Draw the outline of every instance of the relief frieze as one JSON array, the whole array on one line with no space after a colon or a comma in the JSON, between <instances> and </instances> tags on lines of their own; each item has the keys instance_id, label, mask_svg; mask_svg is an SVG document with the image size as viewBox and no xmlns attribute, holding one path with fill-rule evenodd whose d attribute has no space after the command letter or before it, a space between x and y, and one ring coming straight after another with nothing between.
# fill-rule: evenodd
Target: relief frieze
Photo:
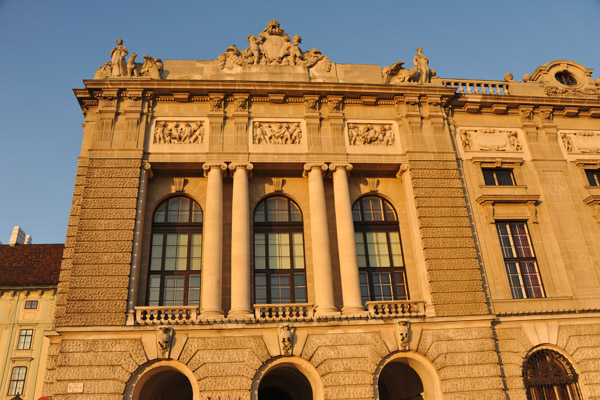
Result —
<instances>
[{"instance_id":1,"label":"relief frieze","mask_svg":"<svg viewBox=\"0 0 600 400\"><path fill-rule=\"evenodd\" d=\"M586 154L593 153L595 154L600 153L600 131L560 131L559 134L562 140L563 145L567 153L581 153Z\"/></svg>"},{"instance_id":2,"label":"relief frieze","mask_svg":"<svg viewBox=\"0 0 600 400\"><path fill-rule=\"evenodd\" d=\"M200 144L204 143L204 137L205 129L203 121L157 121L155 124L153 134L153 144Z\"/></svg>"},{"instance_id":3,"label":"relief frieze","mask_svg":"<svg viewBox=\"0 0 600 400\"><path fill-rule=\"evenodd\" d=\"M392 124L386 123L348 123L347 126L348 142L350 146L394 146L396 140L396 136Z\"/></svg>"},{"instance_id":4,"label":"relief frieze","mask_svg":"<svg viewBox=\"0 0 600 400\"><path fill-rule=\"evenodd\" d=\"M251 126L252 142L253 144L264 145L297 145L302 143L303 132L302 127L300 122L287 122L253 121Z\"/></svg>"},{"instance_id":5,"label":"relief frieze","mask_svg":"<svg viewBox=\"0 0 600 400\"><path fill-rule=\"evenodd\" d=\"M519 131L512 129L486 128L459 128L458 131L460 142L464 151L485 151L522 152L523 148L519 138Z\"/></svg>"}]
</instances>

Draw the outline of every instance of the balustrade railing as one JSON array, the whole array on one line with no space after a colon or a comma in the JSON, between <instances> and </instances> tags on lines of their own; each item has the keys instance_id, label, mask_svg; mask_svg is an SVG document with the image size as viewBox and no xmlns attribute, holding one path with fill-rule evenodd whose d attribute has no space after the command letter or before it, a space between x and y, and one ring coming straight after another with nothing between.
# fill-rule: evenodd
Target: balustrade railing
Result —
<instances>
[{"instance_id":1,"label":"balustrade railing","mask_svg":"<svg viewBox=\"0 0 600 400\"><path fill-rule=\"evenodd\" d=\"M313 318L314 305L306 303L297 303L295 304L257 304L254 306L255 312L255 319L259 321L285 321L308 320Z\"/></svg>"},{"instance_id":2,"label":"balustrade railing","mask_svg":"<svg viewBox=\"0 0 600 400\"><path fill-rule=\"evenodd\" d=\"M459 93L464 94L496 95L509 95L509 83L498 81L481 81L457 79L453 80L449 80L443 79L442 82L445 87L451 87L456 88Z\"/></svg>"},{"instance_id":3,"label":"balustrade railing","mask_svg":"<svg viewBox=\"0 0 600 400\"><path fill-rule=\"evenodd\" d=\"M413 317L424 316L425 311L424 306L424 302L412 301L371 301L366 303L369 316L375 318L385 318L408 317Z\"/></svg>"},{"instance_id":4,"label":"balustrade railing","mask_svg":"<svg viewBox=\"0 0 600 400\"><path fill-rule=\"evenodd\" d=\"M135 320L137 325L186 324L190 324L198 322L198 306L137 306L135 309Z\"/></svg>"}]
</instances>

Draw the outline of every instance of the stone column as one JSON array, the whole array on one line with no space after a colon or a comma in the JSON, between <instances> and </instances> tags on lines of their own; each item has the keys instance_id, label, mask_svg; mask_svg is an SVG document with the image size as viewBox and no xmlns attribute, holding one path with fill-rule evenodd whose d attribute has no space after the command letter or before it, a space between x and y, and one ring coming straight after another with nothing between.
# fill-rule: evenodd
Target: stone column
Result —
<instances>
[{"instance_id":1,"label":"stone column","mask_svg":"<svg viewBox=\"0 0 600 400\"><path fill-rule=\"evenodd\" d=\"M225 163L204 163L203 168L208 179L207 185L206 208L204 215L203 252L204 261L202 271L201 294L201 316L214 316L223 315L222 304L222 241L223 219L223 208L222 193L223 189L222 176L227 167Z\"/></svg>"},{"instance_id":2,"label":"stone column","mask_svg":"<svg viewBox=\"0 0 600 400\"><path fill-rule=\"evenodd\" d=\"M228 168L233 171L232 217L231 238L231 309L228 315L248 316L253 314L251 303L251 274L250 251L250 220L249 199L248 180L250 172L254 166L250 163L231 163Z\"/></svg>"},{"instance_id":3,"label":"stone column","mask_svg":"<svg viewBox=\"0 0 600 400\"><path fill-rule=\"evenodd\" d=\"M328 167L333 173L333 179L336 221L341 282L342 286L343 304L342 312L345 314L352 314L364 312L361 297L355 238L354 223L352 213L352 207L349 190L348 179L348 173L352 168L352 164L332 164Z\"/></svg>"},{"instance_id":4,"label":"stone column","mask_svg":"<svg viewBox=\"0 0 600 400\"><path fill-rule=\"evenodd\" d=\"M327 219L326 204L323 180L323 172L328 169L326 164L312 163L304 165L304 169L308 172L309 189L310 221L313 264L313 279L315 291L315 314L329 314L337 312L334 301L329 236Z\"/></svg>"}]
</instances>

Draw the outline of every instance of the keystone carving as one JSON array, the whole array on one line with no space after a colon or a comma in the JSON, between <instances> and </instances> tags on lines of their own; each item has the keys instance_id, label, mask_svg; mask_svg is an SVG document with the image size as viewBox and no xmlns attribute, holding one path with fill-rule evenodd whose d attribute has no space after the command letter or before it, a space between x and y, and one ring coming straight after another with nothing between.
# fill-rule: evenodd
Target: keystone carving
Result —
<instances>
[{"instance_id":1,"label":"keystone carving","mask_svg":"<svg viewBox=\"0 0 600 400\"><path fill-rule=\"evenodd\" d=\"M407 320L400 320L395 322L395 334L399 350L405 351L409 350L411 336L410 338L410 322Z\"/></svg>"},{"instance_id":2,"label":"keystone carving","mask_svg":"<svg viewBox=\"0 0 600 400\"><path fill-rule=\"evenodd\" d=\"M368 145L391 146L395 145L395 137L394 130L391 124L366 124L348 123L348 139L350 145Z\"/></svg>"},{"instance_id":3,"label":"keystone carving","mask_svg":"<svg viewBox=\"0 0 600 400\"><path fill-rule=\"evenodd\" d=\"M142 55L145 60L143 64L135 62L138 53L132 53L127 62L125 57L129 54L127 48L123 44L123 40L119 37L116 42L117 46L112 49L110 55L111 60L98 68L93 79L121 78L136 77L147 77L153 79L161 79L161 74L163 70L163 61L159 58L153 58L147 55Z\"/></svg>"},{"instance_id":4,"label":"keystone carving","mask_svg":"<svg viewBox=\"0 0 600 400\"><path fill-rule=\"evenodd\" d=\"M204 140L204 123L200 121L194 122L177 122L157 121L154 130L153 139L153 143L158 144L201 144Z\"/></svg>"},{"instance_id":5,"label":"keystone carving","mask_svg":"<svg viewBox=\"0 0 600 400\"><path fill-rule=\"evenodd\" d=\"M157 341L161 353L163 358L168 358L170 354L174 333L173 327L162 326L157 327Z\"/></svg>"},{"instance_id":6,"label":"keystone carving","mask_svg":"<svg viewBox=\"0 0 600 400\"><path fill-rule=\"evenodd\" d=\"M276 122L276 123L260 121L254 121L252 125L252 136L254 144L300 144L302 140L302 128L300 122Z\"/></svg>"},{"instance_id":7,"label":"keystone carving","mask_svg":"<svg viewBox=\"0 0 600 400\"><path fill-rule=\"evenodd\" d=\"M292 355L293 349L294 336L294 332L295 328L289 323L284 323L278 326L278 332L280 348L281 355L289 356Z\"/></svg>"},{"instance_id":8,"label":"keystone carving","mask_svg":"<svg viewBox=\"0 0 600 400\"><path fill-rule=\"evenodd\" d=\"M413 59L414 63L414 67L407 69L403 68L404 62L398 62L389 67L383 67L382 72L384 83L430 83L432 77L436 75L435 70L429 68L429 59L422 54L422 47L418 47L415 55Z\"/></svg>"},{"instance_id":9,"label":"keystone carving","mask_svg":"<svg viewBox=\"0 0 600 400\"><path fill-rule=\"evenodd\" d=\"M220 69L224 69L228 63L239 66L258 65L280 65L303 66L307 68L314 67L317 63L322 62L327 72L331 70L331 61L319 51L315 49L305 52L300 49L301 37L296 35L291 38L280 26L279 22L273 19L269 22L267 26L258 36L250 35L247 38L249 45L247 49L242 51L235 45L230 46L226 51L218 56L217 63Z\"/></svg>"}]
</instances>

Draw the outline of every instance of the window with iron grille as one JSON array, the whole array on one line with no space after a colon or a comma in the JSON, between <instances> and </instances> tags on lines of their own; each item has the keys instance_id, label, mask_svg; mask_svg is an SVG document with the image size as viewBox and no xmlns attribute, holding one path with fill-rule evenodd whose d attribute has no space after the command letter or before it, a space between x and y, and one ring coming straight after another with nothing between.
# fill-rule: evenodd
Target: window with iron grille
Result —
<instances>
[{"instance_id":1,"label":"window with iron grille","mask_svg":"<svg viewBox=\"0 0 600 400\"><path fill-rule=\"evenodd\" d=\"M33 334L33 329L21 329L19 335L17 347L18 350L27 350L31 349L32 340Z\"/></svg>"},{"instance_id":2,"label":"window with iron grille","mask_svg":"<svg viewBox=\"0 0 600 400\"><path fill-rule=\"evenodd\" d=\"M300 209L295 202L285 196L271 196L260 202L255 209L253 221L254 269L254 304L263 304L306 303L307 299L303 233L303 221Z\"/></svg>"},{"instance_id":3,"label":"window with iron grille","mask_svg":"<svg viewBox=\"0 0 600 400\"><path fill-rule=\"evenodd\" d=\"M149 264L147 302L149 306L200 305L200 284L202 261L202 225L203 217L202 210L196 202L184 196L176 196L163 201L156 210L153 217L151 251Z\"/></svg>"},{"instance_id":4,"label":"window with iron grille","mask_svg":"<svg viewBox=\"0 0 600 400\"><path fill-rule=\"evenodd\" d=\"M17 366L13 367L9 384L8 395L11 396L18 395L22 395L23 393L25 380L27 372L27 367L23 366Z\"/></svg>"},{"instance_id":5,"label":"window with iron grille","mask_svg":"<svg viewBox=\"0 0 600 400\"><path fill-rule=\"evenodd\" d=\"M398 222L395 211L389 202L379 196L366 196L357 200L353 206L353 214L358 265L362 299L363 303L370 301L407 300L409 296L401 241Z\"/></svg>"},{"instance_id":6,"label":"window with iron grille","mask_svg":"<svg viewBox=\"0 0 600 400\"><path fill-rule=\"evenodd\" d=\"M578 383L578 375L569 361L563 356L555 351L547 349L542 349L531 354L524 363L523 370L523 377L528 399L531 400L544 400L548 399L557 400L578 400L582 399L581 393Z\"/></svg>"},{"instance_id":7,"label":"window with iron grille","mask_svg":"<svg viewBox=\"0 0 600 400\"><path fill-rule=\"evenodd\" d=\"M520 222L506 221L504 222L496 222L496 226L511 290L512 297L516 299L531 298L544 298L545 294L539 272L535 254L531 242L530 236L525 222Z\"/></svg>"}]
</instances>

